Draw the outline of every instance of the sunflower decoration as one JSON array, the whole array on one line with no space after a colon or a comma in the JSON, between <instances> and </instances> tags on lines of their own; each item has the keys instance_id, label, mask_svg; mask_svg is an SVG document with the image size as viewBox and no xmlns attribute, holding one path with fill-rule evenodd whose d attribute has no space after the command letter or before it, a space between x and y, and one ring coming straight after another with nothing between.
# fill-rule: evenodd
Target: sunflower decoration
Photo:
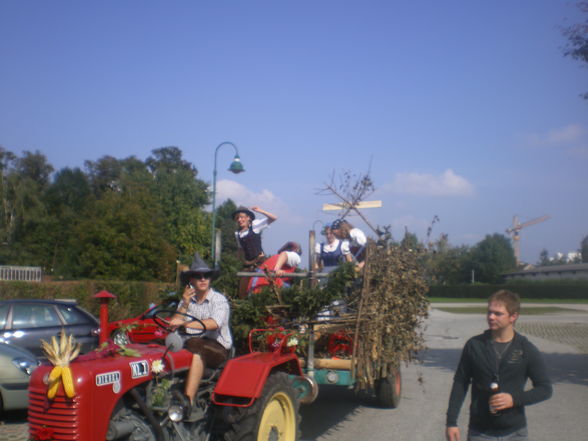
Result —
<instances>
[{"instance_id":1,"label":"sunflower decoration","mask_svg":"<svg viewBox=\"0 0 588 441\"><path fill-rule=\"evenodd\" d=\"M55 336L51 336L51 344L41 339L41 346L47 358L54 366L49 375L49 382L47 396L50 400L54 398L61 383L68 398L73 398L75 395L75 391L73 379L69 363L78 356L81 348L81 344L76 342L72 334L68 335L62 330L58 341Z\"/></svg>"}]
</instances>

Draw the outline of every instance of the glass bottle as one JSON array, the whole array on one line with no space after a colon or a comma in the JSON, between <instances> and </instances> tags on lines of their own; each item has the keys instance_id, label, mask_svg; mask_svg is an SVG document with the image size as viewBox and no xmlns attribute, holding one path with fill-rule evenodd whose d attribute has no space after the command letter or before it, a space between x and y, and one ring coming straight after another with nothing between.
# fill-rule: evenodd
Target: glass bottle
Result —
<instances>
[{"instance_id":1,"label":"glass bottle","mask_svg":"<svg viewBox=\"0 0 588 441\"><path fill-rule=\"evenodd\" d=\"M493 382L489 384L490 394L491 397L496 394L500 391L499 385L497 382ZM499 415L501 413L495 409L490 405L489 404L489 409L491 414L495 416Z\"/></svg>"}]
</instances>

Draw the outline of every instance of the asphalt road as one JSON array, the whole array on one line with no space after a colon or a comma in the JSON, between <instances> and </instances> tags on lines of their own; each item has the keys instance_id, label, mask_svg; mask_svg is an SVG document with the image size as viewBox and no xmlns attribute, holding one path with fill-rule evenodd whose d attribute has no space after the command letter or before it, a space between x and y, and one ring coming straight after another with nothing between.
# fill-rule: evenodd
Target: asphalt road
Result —
<instances>
[{"instance_id":1,"label":"asphalt road","mask_svg":"<svg viewBox=\"0 0 588 441\"><path fill-rule=\"evenodd\" d=\"M426 338L428 349L422 355L422 364L413 364L403 369L403 391L400 406L396 409L379 409L369 397L357 397L350 391L338 389L322 389L316 402L302 409L302 439L308 441L354 441L358 440L383 441L444 441L445 413L454 370L457 365L461 350L466 340L485 329L485 315L480 315L448 313L435 309L443 305L435 304L427 321ZM579 313L521 316L518 326L544 354L551 378L554 384L554 396L549 400L526 408L531 441L550 441L554 439L563 439L567 441L585 441L588 437L588 420L586 407L588 403L588 305L565 305L566 308L579 308ZM464 441L467 426L469 397L467 397L459 421Z\"/></svg>"},{"instance_id":2,"label":"asphalt road","mask_svg":"<svg viewBox=\"0 0 588 441\"><path fill-rule=\"evenodd\" d=\"M316 402L302 408L302 441L354 441L358 440L383 441L444 441L444 423L446 407L453 374L463 345L468 338L485 329L485 317L481 315L448 313L436 309L444 305L434 304L426 324L426 339L428 348L422 355L422 363L403 367L403 387L401 405L396 409L379 409L372 397L355 395L352 391L342 388L322 387ZM517 327L535 343L544 354L554 386L554 395L550 400L527 408L530 436L531 441L549 441L562 438L567 441L585 441L588 437L588 422L586 407L588 403L588 305L564 305L579 311L545 315L521 316ZM13 412L2 416L0 423L0 441L23 441L27 439L25 412ZM466 403L460 417L460 426L464 435L468 417Z\"/></svg>"}]
</instances>

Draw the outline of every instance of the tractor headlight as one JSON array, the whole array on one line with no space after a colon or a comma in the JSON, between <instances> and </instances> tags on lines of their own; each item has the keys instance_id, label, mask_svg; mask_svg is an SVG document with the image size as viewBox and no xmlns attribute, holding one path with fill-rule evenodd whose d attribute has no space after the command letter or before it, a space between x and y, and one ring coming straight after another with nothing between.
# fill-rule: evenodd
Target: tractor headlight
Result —
<instances>
[{"instance_id":1,"label":"tractor headlight","mask_svg":"<svg viewBox=\"0 0 588 441\"><path fill-rule=\"evenodd\" d=\"M168 411L168 416L172 422L179 422L183 419L184 413L184 407L180 405L176 404L169 406L167 413Z\"/></svg>"}]
</instances>

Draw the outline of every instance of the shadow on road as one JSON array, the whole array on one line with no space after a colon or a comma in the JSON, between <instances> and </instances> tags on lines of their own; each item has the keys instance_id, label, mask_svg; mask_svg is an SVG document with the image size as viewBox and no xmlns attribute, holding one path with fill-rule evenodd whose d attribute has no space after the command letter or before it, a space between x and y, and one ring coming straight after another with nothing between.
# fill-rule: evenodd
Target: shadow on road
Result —
<instances>
[{"instance_id":1,"label":"shadow on road","mask_svg":"<svg viewBox=\"0 0 588 441\"><path fill-rule=\"evenodd\" d=\"M553 383L568 383L584 385L588 385L588 354L545 353L543 354L550 378Z\"/></svg>"},{"instance_id":2,"label":"shadow on road","mask_svg":"<svg viewBox=\"0 0 588 441\"><path fill-rule=\"evenodd\" d=\"M334 434L337 430L336 426L343 421L354 414L360 406L366 404L366 399L360 395L356 395L353 391L345 387L329 386L325 386L321 385L319 395L316 401L309 405L302 405L300 409L302 420L301 430L302 432L302 439L316 439L321 436L327 434Z\"/></svg>"},{"instance_id":3,"label":"shadow on road","mask_svg":"<svg viewBox=\"0 0 588 441\"><path fill-rule=\"evenodd\" d=\"M435 367L454 372L457 367L462 349L435 349L427 348L422 354L420 358L425 366Z\"/></svg>"},{"instance_id":4,"label":"shadow on road","mask_svg":"<svg viewBox=\"0 0 588 441\"><path fill-rule=\"evenodd\" d=\"M9 424L22 424L27 422L27 410L20 410L16 411L7 411L0 414L0 425Z\"/></svg>"},{"instance_id":5,"label":"shadow on road","mask_svg":"<svg viewBox=\"0 0 588 441\"><path fill-rule=\"evenodd\" d=\"M588 385L588 354L556 353L542 353L548 370L549 377L553 383L568 383L584 385ZM461 353L461 349L427 349L422 355L422 361L425 366L435 367L454 372L458 364Z\"/></svg>"}]
</instances>

